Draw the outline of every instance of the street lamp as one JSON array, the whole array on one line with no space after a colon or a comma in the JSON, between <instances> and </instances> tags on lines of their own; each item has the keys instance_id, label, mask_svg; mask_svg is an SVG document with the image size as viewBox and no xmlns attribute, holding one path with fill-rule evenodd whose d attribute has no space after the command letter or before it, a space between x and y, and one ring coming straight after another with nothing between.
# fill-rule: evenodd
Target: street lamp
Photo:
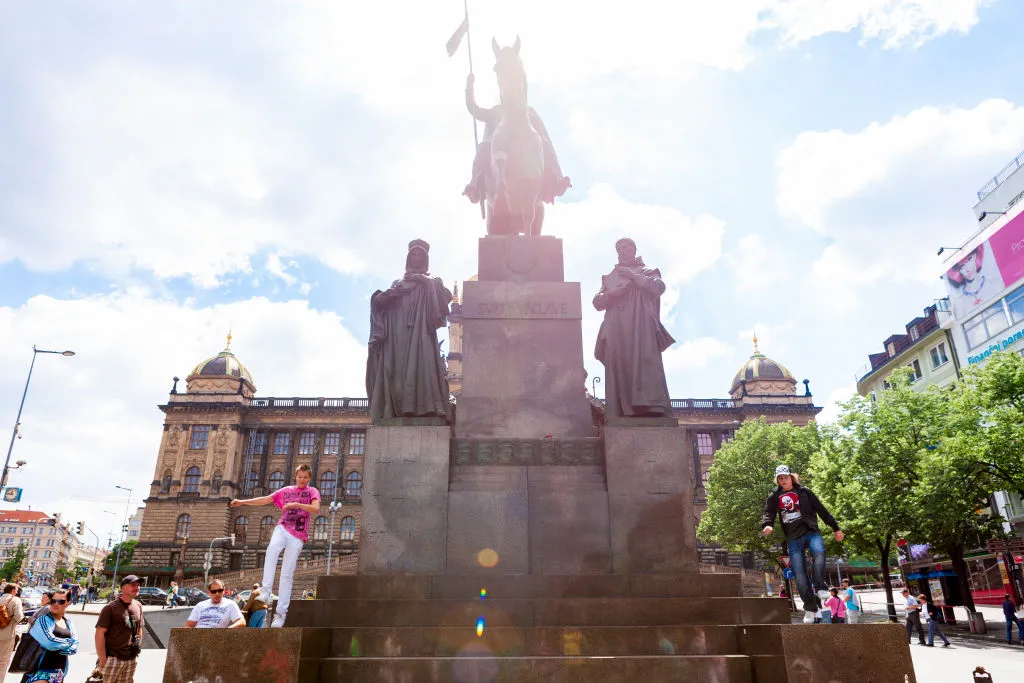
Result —
<instances>
[{"instance_id":1,"label":"street lamp","mask_svg":"<svg viewBox=\"0 0 1024 683\"><path fill-rule=\"evenodd\" d=\"M835 561L837 572L838 581L837 579L837 585L841 585L842 581L842 577L840 569L840 565L843 559L837 557Z\"/></svg>"},{"instance_id":2,"label":"street lamp","mask_svg":"<svg viewBox=\"0 0 1024 683\"><path fill-rule=\"evenodd\" d=\"M209 549L205 557L204 568L204 577L205 587L209 590L209 571L212 567L212 552L213 544L218 541L230 540L233 548L236 538L234 533L229 536L223 537L218 537L211 540L209 545Z\"/></svg>"},{"instance_id":3,"label":"street lamp","mask_svg":"<svg viewBox=\"0 0 1024 683\"><path fill-rule=\"evenodd\" d=\"M28 375L16 418L11 441L8 450L2 475L0 479L0 488L6 487L9 473L9 464L15 441L19 434L20 421L37 354L43 353L59 355L70 357L75 355L74 351L66 350L62 352L58 351L42 350L33 345L33 355Z\"/></svg>"},{"instance_id":4,"label":"street lamp","mask_svg":"<svg viewBox=\"0 0 1024 683\"><path fill-rule=\"evenodd\" d=\"M122 529L122 536L120 537L112 582L112 590L114 590L117 584L117 575L119 567L119 563L124 540L123 534L127 531L128 513L131 501L132 488L115 485L115 488L128 491L128 499L126 503L124 522Z\"/></svg>"},{"instance_id":5,"label":"street lamp","mask_svg":"<svg viewBox=\"0 0 1024 683\"><path fill-rule=\"evenodd\" d=\"M329 509L331 514L329 544L326 573L329 577L331 573L331 566L333 550L333 533L335 525L335 517L336 513L341 506L341 503L337 501L330 502Z\"/></svg>"}]
</instances>

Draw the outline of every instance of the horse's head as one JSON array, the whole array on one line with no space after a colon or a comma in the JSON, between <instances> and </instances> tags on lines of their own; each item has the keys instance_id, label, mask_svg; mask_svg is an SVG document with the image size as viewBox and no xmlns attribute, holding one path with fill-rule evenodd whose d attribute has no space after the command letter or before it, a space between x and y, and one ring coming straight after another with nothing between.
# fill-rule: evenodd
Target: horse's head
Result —
<instances>
[{"instance_id":1,"label":"horse's head","mask_svg":"<svg viewBox=\"0 0 1024 683\"><path fill-rule=\"evenodd\" d=\"M516 103L525 105L527 100L527 81L525 71L520 56L521 41L518 35L512 47L501 47L493 37L492 40L492 47L496 60L494 69L497 75L501 101L510 104Z\"/></svg>"}]
</instances>

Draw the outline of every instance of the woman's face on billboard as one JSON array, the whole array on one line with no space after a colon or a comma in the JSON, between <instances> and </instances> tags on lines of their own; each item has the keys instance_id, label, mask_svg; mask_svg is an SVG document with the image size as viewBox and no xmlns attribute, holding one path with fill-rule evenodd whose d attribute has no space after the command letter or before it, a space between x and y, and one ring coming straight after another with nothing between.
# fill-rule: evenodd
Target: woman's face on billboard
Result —
<instances>
[{"instance_id":1,"label":"woman's face on billboard","mask_svg":"<svg viewBox=\"0 0 1024 683\"><path fill-rule=\"evenodd\" d=\"M958 270L966 281L970 282L974 280L977 275L977 263L976 256L972 254L962 263L957 266Z\"/></svg>"}]
</instances>

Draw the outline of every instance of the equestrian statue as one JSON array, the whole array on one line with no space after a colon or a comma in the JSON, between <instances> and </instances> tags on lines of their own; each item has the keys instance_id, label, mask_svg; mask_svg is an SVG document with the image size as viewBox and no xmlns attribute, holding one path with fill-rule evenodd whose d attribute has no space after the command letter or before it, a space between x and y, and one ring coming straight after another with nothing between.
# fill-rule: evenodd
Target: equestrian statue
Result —
<instances>
[{"instance_id":1,"label":"equestrian statue","mask_svg":"<svg viewBox=\"0 0 1024 683\"><path fill-rule=\"evenodd\" d=\"M472 179L463 192L474 203L486 202L487 231L488 235L540 235L544 216L543 202L551 203L571 186L570 178L563 176L549 135L540 117L527 101L527 79L520 55L521 42L518 36L512 47L502 47L492 38L492 46L496 60L495 68L500 94L500 104L490 108L479 108L475 99L473 73L467 78L466 103L470 114L486 125L474 162Z\"/></svg>"}]
</instances>

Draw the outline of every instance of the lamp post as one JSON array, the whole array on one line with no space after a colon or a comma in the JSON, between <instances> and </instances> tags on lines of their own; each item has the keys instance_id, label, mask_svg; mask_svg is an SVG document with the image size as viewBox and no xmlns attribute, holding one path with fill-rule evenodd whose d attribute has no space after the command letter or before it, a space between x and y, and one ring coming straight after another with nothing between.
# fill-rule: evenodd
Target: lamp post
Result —
<instances>
[{"instance_id":1,"label":"lamp post","mask_svg":"<svg viewBox=\"0 0 1024 683\"><path fill-rule=\"evenodd\" d=\"M9 464L15 441L18 437L22 412L25 402L37 354L42 353L60 355L67 357L75 356L75 352L70 350L60 351L55 351L39 349L33 345L33 355L28 375L23 392L16 419L0 482L0 488L6 487L9 473Z\"/></svg>"},{"instance_id":2,"label":"lamp post","mask_svg":"<svg viewBox=\"0 0 1024 683\"><path fill-rule=\"evenodd\" d=\"M87 580L87 584L84 590L82 612L85 612L86 605L88 601L88 591L91 586L95 569L95 553L92 553ZM83 523L82 524L82 529L87 532L93 535L96 541L96 545L95 548L99 549L99 542L98 535L90 528Z\"/></svg>"},{"instance_id":3,"label":"lamp post","mask_svg":"<svg viewBox=\"0 0 1024 683\"><path fill-rule=\"evenodd\" d=\"M331 515L330 522L329 548L328 551L326 575L330 576L331 572L331 566L333 551L333 533L335 525L335 517L336 513L341 506L341 502L334 501L330 503L329 507Z\"/></svg>"},{"instance_id":4,"label":"lamp post","mask_svg":"<svg viewBox=\"0 0 1024 683\"><path fill-rule=\"evenodd\" d=\"M206 555L204 565L204 578L205 586L203 587L209 588L209 572L212 567L212 552L213 544L218 541L230 540L233 548L235 541L235 534L224 537L218 537L211 540L209 545L209 549Z\"/></svg>"},{"instance_id":5,"label":"lamp post","mask_svg":"<svg viewBox=\"0 0 1024 683\"><path fill-rule=\"evenodd\" d=\"M837 571L837 575L838 579L837 581L837 585L842 585L842 577L840 569L840 565L843 559L839 558L836 558L835 562Z\"/></svg>"},{"instance_id":6,"label":"lamp post","mask_svg":"<svg viewBox=\"0 0 1024 683\"><path fill-rule=\"evenodd\" d=\"M120 558L124 540L124 534L127 528L128 518L128 512L130 507L131 501L132 488L115 485L115 488L128 491L128 499L126 503L124 522L122 529L122 534L119 538L118 550L116 556L114 572L112 582L112 590L116 585Z\"/></svg>"}]
</instances>

